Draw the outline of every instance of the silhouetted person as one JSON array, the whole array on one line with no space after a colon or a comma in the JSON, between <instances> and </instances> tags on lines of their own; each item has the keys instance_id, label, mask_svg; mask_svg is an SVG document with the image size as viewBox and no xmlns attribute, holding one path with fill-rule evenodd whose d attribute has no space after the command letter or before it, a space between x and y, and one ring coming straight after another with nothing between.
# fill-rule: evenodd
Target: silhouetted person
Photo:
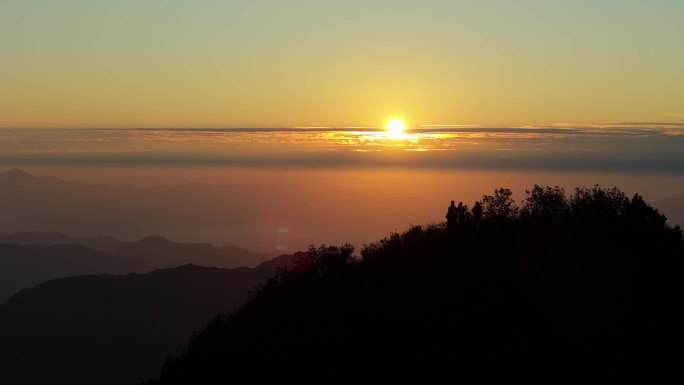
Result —
<instances>
[{"instance_id":1,"label":"silhouetted person","mask_svg":"<svg viewBox=\"0 0 684 385\"><path fill-rule=\"evenodd\" d=\"M476 201L475 205L473 206L472 211L474 222L477 227L480 223L482 218L483 212L482 206L481 205L479 201Z\"/></svg>"},{"instance_id":2,"label":"silhouetted person","mask_svg":"<svg viewBox=\"0 0 684 385\"><path fill-rule=\"evenodd\" d=\"M447 228L451 230L453 230L455 227L457 220L457 207L455 206L455 202L452 200L447 212L446 216L447 222Z\"/></svg>"},{"instance_id":3,"label":"silhouetted person","mask_svg":"<svg viewBox=\"0 0 684 385\"><path fill-rule=\"evenodd\" d=\"M461 224L465 223L467 209L464 206L462 202L459 202L458 207L456 207L456 219L457 223Z\"/></svg>"}]
</instances>

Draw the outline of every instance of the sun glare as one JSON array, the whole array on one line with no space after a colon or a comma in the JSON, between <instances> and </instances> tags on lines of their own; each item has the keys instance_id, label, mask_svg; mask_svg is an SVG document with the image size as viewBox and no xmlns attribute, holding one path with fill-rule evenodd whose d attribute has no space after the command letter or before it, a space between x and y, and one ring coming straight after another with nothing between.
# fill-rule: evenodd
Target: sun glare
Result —
<instances>
[{"instance_id":1,"label":"sun glare","mask_svg":"<svg viewBox=\"0 0 684 385\"><path fill-rule=\"evenodd\" d=\"M390 137L395 138L399 138L403 136L405 128L405 126L404 122L399 119L391 119L386 125L386 129Z\"/></svg>"}]
</instances>

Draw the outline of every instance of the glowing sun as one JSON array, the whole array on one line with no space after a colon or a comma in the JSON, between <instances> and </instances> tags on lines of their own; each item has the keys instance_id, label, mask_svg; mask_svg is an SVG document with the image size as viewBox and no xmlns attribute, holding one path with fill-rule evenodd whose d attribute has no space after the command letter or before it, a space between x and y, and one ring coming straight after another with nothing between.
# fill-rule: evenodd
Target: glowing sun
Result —
<instances>
[{"instance_id":1,"label":"glowing sun","mask_svg":"<svg viewBox=\"0 0 684 385\"><path fill-rule=\"evenodd\" d=\"M386 129L389 135L393 138L401 138L404 133L405 128L406 128L404 123L402 120L398 119L393 119L386 123Z\"/></svg>"}]
</instances>

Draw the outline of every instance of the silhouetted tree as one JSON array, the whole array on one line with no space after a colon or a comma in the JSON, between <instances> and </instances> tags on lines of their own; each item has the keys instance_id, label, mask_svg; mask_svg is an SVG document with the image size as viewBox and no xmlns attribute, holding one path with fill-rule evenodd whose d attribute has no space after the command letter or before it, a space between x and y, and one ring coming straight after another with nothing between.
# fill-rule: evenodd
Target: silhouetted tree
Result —
<instances>
[{"instance_id":1,"label":"silhouetted tree","mask_svg":"<svg viewBox=\"0 0 684 385\"><path fill-rule=\"evenodd\" d=\"M587 218L596 218L600 217L609 218L625 215L630 202L626 195L622 191L616 187L610 188L601 188L598 184L590 188L576 188L574 193L570 198L570 205L574 215Z\"/></svg>"},{"instance_id":2,"label":"silhouetted tree","mask_svg":"<svg viewBox=\"0 0 684 385\"><path fill-rule=\"evenodd\" d=\"M520 212L521 217L552 218L564 218L570 210L570 206L567 197L566 199L564 188L557 186L554 187L534 185L533 190L526 190L527 196L523 202Z\"/></svg>"},{"instance_id":3,"label":"silhouetted tree","mask_svg":"<svg viewBox=\"0 0 684 385\"><path fill-rule=\"evenodd\" d=\"M517 208L513 199L511 190L506 188L500 188L495 190L494 195L483 195L482 203L483 209L483 215L486 220L494 220L503 221L514 218L517 213Z\"/></svg>"},{"instance_id":4,"label":"silhouetted tree","mask_svg":"<svg viewBox=\"0 0 684 385\"><path fill-rule=\"evenodd\" d=\"M353 255L354 247L350 244L347 243L340 246L326 245L322 245L317 248L311 246L309 250L309 254L313 255L315 259L315 264L318 274L323 275L338 272L344 269L345 267L353 262Z\"/></svg>"},{"instance_id":5,"label":"silhouetted tree","mask_svg":"<svg viewBox=\"0 0 684 385\"><path fill-rule=\"evenodd\" d=\"M664 215L659 213L659 211L646 203L641 195L635 194L630 202L628 213L632 220L639 222L649 229L658 230L665 228L667 219Z\"/></svg>"}]
</instances>

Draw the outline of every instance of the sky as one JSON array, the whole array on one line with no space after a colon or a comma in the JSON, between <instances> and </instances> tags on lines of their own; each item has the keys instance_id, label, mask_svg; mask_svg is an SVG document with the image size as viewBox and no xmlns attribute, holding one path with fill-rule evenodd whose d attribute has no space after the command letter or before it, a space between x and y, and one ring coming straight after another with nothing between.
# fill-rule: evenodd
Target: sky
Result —
<instances>
[{"instance_id":1,"label":"sky","mask_svg":"<svg viewBox=\"0 0 684 385\"><path fill-rule=\"evenodd\" d=\"M632 0L410 1L392 0L292 1L183 1L3 0L0 4L0 128L210 128L319 126L334 127L379 127L392 117L402 117L410 127L460 124L501 127L628 122L649 123L684 122L684 52L682 48L684 2L676 0L636 1Z\"/></svg>"},{"instance_id":2,"label":"sky","mask_svg":"<svg viewBox=\"0 0 684 385\"><path fill-rule=\"evenodd\" d=\"M570 195L575 187L618 186L629 195L639 193L665 211L672 223L684 223L684 22L684 2L677 0L621 0L419 1L385 0L197 1L0 0L0 172L16 167L36 176L54 176L78 185L48 197L20 193L4 203L11 209L21 202L28 210L0 218L0 231L50 230L85 236L103 234L130 240L157 233L181 241L232 244L262 251L295 251L310 244L351 242L358 246L413 225L442 221L450 199L470 204L499 187L511 188L518 203L534 184L563 186ZM409 127L403 135L387 135L384 124L398 117ZM62 199L82 216L78 217L59 203L42 213L33 200L56 202ZM157 202L151 192L161 184L164 198ZM101 192L86 198L78 190ZM92 217L106 207L101 220Z\"/></svg>"}]
</instances>

